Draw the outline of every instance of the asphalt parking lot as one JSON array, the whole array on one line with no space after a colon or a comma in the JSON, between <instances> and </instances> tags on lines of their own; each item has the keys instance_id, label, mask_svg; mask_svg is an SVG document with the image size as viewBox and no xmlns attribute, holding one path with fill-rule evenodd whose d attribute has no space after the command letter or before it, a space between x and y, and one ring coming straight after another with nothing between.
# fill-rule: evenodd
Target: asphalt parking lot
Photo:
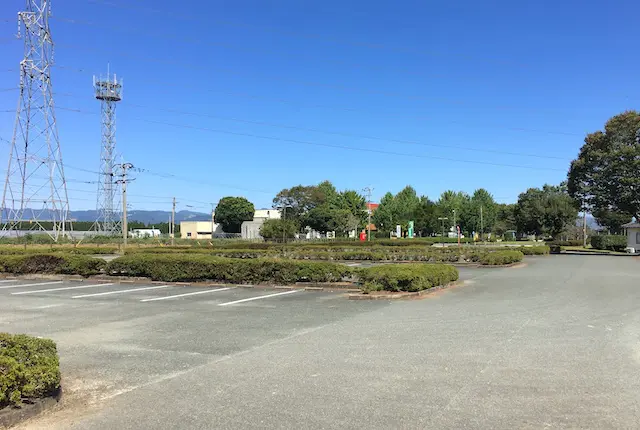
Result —
<instances>
[{"instance_id":1,"label":"asphalt parking lot","mask_svg":"<svg viewBox=\"0 0 640 430\"><path fill-rule=\"evenodd\" d=\"M0 331L20 332L52 338L59 344L65 394L60 408L22 426L26 428L123 429L224 428L506 428L636 428L640 418L640 259L631 257L585 256L553 256L527 259L527 267L500 269L461 269L462 286L442 290L415 302L349 301L339 292L175 286L156 284L119 284L8 280L0 283Z\"/></svg>"}]
</instances>

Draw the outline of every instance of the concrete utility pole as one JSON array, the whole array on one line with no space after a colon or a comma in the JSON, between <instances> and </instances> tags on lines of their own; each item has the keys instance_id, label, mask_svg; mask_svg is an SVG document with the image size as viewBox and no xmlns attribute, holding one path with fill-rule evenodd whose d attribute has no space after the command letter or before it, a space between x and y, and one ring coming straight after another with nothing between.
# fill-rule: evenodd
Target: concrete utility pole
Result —
<instances>
[{"instance_id":1,"label":"concrete utility pole","mask_svg":"<svg viewBox=\"0 0 640 430\"><path fill-rule=\"evenodd\" d=\"M480 224L481 222L480 237L481 241L483 241L483 208L481 205L480 210Z\"/></svg>"},{"instance_id":2,"label":"concrete utility pole","mask_svg":"<svg viewBox=\"0 0 640 430\"><path fill-rule=\"evenodd\" d=\"M368 220L367 229L368 233L367 234L367 241L370 241L371 231L371 211L372 213L371 204L371 196L373 189L374 188L368 187L367 187L363 190L368 193L367 194L367 204ZM356 232L356 236L357 238L357 234Z\"/></svg>"},{"instance_id":3,"label":"concrete utility pole","mask_svg":"<svg viewBox=\"0 0 640 430\"><path fill-rule=\"evenodd\" d=\"M215 215L214 208L214 203L211 203L211 240L213 240L214 236L214 213Z\"/></svg>"},{"instance_id":4,"label":"concrete utility pole","mask_svg":"<svg viewBox=\"0 0 640 430\"><path fill-rule=\"evenodd\" d=\"M584 206L584 202L583 205L583 248L586 248L587 244L587 232L586 213L586 209Z\"/></svg>"},{"instance_id":5,"label":"concrete utility pole","mask_svg":"<svg viewBox=\"0 0 640 430\"><path fill-rule=\"evenodd\" d=\"M123 230L122 228L123 236L123 243L125 249L127 245L128 233L127 205L126 195L127 189L127 185L128 181L127 174L128 169L133 168L133 165L130 163L124 163L121 165L122 171L121 179L115 182L122 185L122 192L123 214Z\"/></svg>"},{"instance_id":6,"label":"concrete utility pole","mask_svg":"<svg viewBox=\"0 0 640 430\"><path fill-rule=\"evenodd\" d=\"M444 236L445 230L444 223L447 219L448 221L448 217L440 217L437 219L442 221L442 245L443 249L445 245L444 242ZM454 212L455 214L455 211Z\"/></svg>"},{"instance_id":7,"label":"concrete utility pole","mask_svg":"<svg viewBox=\"0 0 640 430\"><path fill-rule=\"evenodd\" d=\"M171 246L174 246L175 242L175 218L176 200L174 196L173 198L172 210L171 223L171 228L172 232L171 237Z\"/></svg>"}]
</instances>

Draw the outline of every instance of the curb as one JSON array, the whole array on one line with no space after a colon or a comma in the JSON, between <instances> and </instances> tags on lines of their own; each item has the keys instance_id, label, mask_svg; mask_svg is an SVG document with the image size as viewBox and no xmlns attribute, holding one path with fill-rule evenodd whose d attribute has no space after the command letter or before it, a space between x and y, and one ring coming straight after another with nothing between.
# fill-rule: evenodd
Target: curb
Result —
<instances>
[{"instance_id":1,"label":"curb","mask_svg":"<svg viewBox=\"0 0 640 430\"><path fill-rule=\"evenodd\" d=\"M41 399L35 399L31 404L23 403L23 407L17 408L8 407L0 411L0 428L8 428L16 425L26 420L31 419L54 407L59 403L62 396L62 388L59 388L55 395Z\"/></svg>"},{"instance_id":2,"label":"curb","mask_svg":"<svg viewBox=\"0 0 640 430\"><path fill-rule=\"evenodd\" d=\"M438 286L415 292L400 292L393 294L380 295L359 293L355 294L350 294L347 299L351 300L405 300L418 297L424 297L441 290L452 287L463 285L465 281L457 281L442 286Z\"/></svg>"}]
</instances>

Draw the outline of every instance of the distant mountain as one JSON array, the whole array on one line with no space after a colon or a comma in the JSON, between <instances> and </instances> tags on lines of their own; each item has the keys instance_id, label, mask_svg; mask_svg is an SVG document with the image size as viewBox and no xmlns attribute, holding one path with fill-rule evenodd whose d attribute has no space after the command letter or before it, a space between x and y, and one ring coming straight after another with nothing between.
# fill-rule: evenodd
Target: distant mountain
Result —
<instances>
[{"instance_id":1,"label":"distant mountain","mask_svg":"<svg viewBox=\"0 0 640 430\"><path fill-rule=\"evenodd\" d=\"M166 222L170 221L171 211L149 210L132 210L128 212L128 220L142 222L146 224L150 224ZM176 223L183 221L206 221L210 220L210 214L190 211L186 210L176 212L175 217ZM80 221L95 221L97 214L97 210L87 210L83 211L71 211L70 216L73 220Z\"/></svg>"}]
</instances>

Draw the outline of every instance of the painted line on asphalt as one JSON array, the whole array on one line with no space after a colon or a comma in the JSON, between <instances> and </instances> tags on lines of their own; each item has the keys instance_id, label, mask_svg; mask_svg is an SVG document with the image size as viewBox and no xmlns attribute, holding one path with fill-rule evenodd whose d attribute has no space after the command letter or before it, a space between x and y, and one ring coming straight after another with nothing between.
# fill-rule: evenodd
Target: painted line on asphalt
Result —
<instances>
[{"instance_id":1,"label":"painted line on asphalt","mask_svg":"<svg viewBox=\"0 0 640 430\"><path fill-rule=\"evenodd\" d=\"M13 278L15 279L12 279L0 280L0 283L14 282L18 279Z\"/></svg>"},{"instance_id":2,"label":"painted line on asphalt","mask_svg":"<svg viewBox=\"0 0 640 430\"><path fill-rule=\"evenodd\" d=\"M153 301L166 300L170 299L183 297L196 295L216 292L221 291L223 291L231 289L231 287L227 287L225 288L221 288L195 292L169 296L147 299L139 300L142 302L149 302Z\"/></svg>"},{"instance_id":3,"label":"painted line on asphalt","mask_svg":"<svg viewBox=\"0 0 640 430\"><path fill-rule=\"evenodd\" d=\"M106 283L104 284L96 284L79 286L67 287L49 289L39 290L34 290L11 293L13 295L38 294L36 293L50 292L70 290L81 289L100 287L115 285L112 283Z\"/></svg>"},{"instance_id":4,"label":"painted line on asphalt","mask_svg":"<svg viewBox=\"0 0 640 430\"><path fill-rule=\"evenodd\" d=\"M284 292L265 295L243 299L224 303L218 305L220 306L225 306L240 303L268 298L283 295L295 293L301 291L299 290L293 290Z\"/></svg>"},{"instance_id":5,"label":"painted line on asphalt","mask_svg":"<svg viewBox=\"0 0 640 430\"><path fill-rule=\"evenodd\" d=\"M171 285L165 285L161 286L157 286L137 288L131 289L112 291L98 293L73 296L72 299L75 299L89 297L104 296L108 295L125 293L132 292L148 290L159 289L171 287Z\"/></svg>"},{"instance_id":6,"label":"painted line on asphalt","mask_svg":"<svg viewBox=\"0 0 640 430\"><path fill-rule=\"evenodd\" d=\"M19 287L29 287L42 285L46 285L59 284L64 282L62 281L54 281L50 282L37 283L27 284L21 284L9 286L6 286L0 287L0 289L21 288Z\"/></svg>"}]
</instances>

